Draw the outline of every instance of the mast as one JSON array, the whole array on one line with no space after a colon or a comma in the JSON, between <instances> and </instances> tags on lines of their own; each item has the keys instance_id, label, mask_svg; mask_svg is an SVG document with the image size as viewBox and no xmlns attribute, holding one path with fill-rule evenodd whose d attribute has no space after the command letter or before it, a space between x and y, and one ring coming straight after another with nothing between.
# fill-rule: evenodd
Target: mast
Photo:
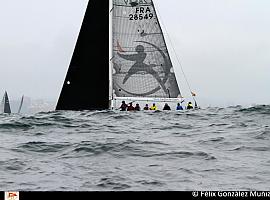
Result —
<instances>
[{"instance_id":1,"label":"mast","mask_svg":"<svg viewBox=\"0 0 270 200\"><path fill-rule=\"evenodd\" d=\"M109 4L108 0L89 0L87 8L76 45L71 61L63 86L56 108L56 110L72 110L76 111L83 110L103 110L109 108L109 66L108 60L109 60L109 16Z\"/></svg>"},{"instance_id":2,"label":"mast","mask_svg":"<svg viewBox=\"0 0 270 200\"><path fill-rule=\"evenodd\" d=\"M112 78L113 70L112 72L113 66L113 30L112 22L113 14L113 0L109 0L109 96L110 108L113 108L113 76Z\"/></svg>"}]
</instances>

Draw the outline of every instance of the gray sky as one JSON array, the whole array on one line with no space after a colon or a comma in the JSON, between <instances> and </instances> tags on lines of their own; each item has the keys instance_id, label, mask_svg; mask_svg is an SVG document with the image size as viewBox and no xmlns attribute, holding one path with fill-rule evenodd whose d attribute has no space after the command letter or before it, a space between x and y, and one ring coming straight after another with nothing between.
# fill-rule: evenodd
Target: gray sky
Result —
<instances>
[{"instance_id":1,"label":"gray sky","mask_svg":"<svg viewBox=\"0 0 270 200\"><path fill-rule=\"evenodd\" d=\"M240 104L245 105L270 103L270 94L269 90L270 82L270 14L269 10L270 0L161 0L154 1L160 14L164 32L168 32L170 38L177 53L180 58L185 72L193 89L198 95L198 100L202 105L223 106ZM44 99L57 100L67 71L87 4L87 0L0 0L0 94L8 90L11 99L19 98L22 94L37 99ZM185 96L189 97L187 87L167 36L166 37L181 88Z\"/></svg>"}]
</instances>

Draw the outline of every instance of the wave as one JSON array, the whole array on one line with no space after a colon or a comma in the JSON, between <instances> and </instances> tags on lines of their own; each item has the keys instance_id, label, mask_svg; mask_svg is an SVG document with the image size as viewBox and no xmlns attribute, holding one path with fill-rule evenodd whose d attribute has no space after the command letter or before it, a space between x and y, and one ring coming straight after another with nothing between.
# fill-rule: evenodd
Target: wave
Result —
<instances>
[{"instance_id":1,"label":"wave","mask_svg":"<svg viewBox=\"0 0 270 200\"><path fill-rule=\"evenodd\" d=\"M217 158L205 152L200 151L196 152L186 151L170 151L166 152L167 151L158 153L154 152L147 152L139 156L146 157L163 157L165 159L185 158L190 158L194 157L201 158L205 160L216 160Z\"/></svg>"},{"instance_id":2,"label":"wave","mask_svg":"<svg viewBox=\"0 0 270 200\"><path fill-rule=\"evenodd\" d=\"M123 190L131 188L131 186L127 184L123 183L125 182L125 179L120 177L113 177L111 178L102 178L97 185L98 187L106 190L107 189L112 190L110 189L117 190Z\"/></svg>"},{"instance_id":3,"label":"wave","mask_svg":"<svg viewBox=\"0 0 270 200\"><path fill-rule=\"evenodd\" d=\"M255 136L255 139L259 139L263 140L268 139L270 138L270 128L268 127L267 126L264 130L260 131L258 135Z\"/></svg>"},{"instance_id":4,"label":"wave","mask_svg":"<svg viewBox=\"0 0 270 200\"><path fill-rule=\"evenodd\" d=\"M22 161L18 159L12 159L8 160L4 161L6 162L0 161L0 169L4 170L2 171L9 170L7 171L12 171L16 172L22 170L26 167L26 164Z\"/></svg>"},{"instance_id":5,"label":"wave","mask_svg":"<svg viewBox=\"0 0 270 200\"><path fill-rule=\"evenodd\" d=\"M258 170L267 172L270 162L266 156L269 151L270 127L268 118L269 106L255 106L250 108L237 107L227 108L210 108L193 111L175 112L122 112L118 111L48 112L43 112L32 115L0 115L0 132L3 142L0 148L0 169L6 173L0 185L4 188L18 188L22 190L31 190L35 189L42 190L58 189L69 190L75 187L84 190L98 190L160 189L175 188L186 189L186 186L193 188L199 176L206 177L206 182L201 185L202 189L209 189L209 183L216 186L216 176L208 176L214 173L224 176L228 182L236 181L231 174L236 173L243 177L255 174ZM255 184L253 189L266 188L268 173L259 175L266 185ZM245 165L247 161L245 155L254 155L251 161L260 165ZM234 185L235 188L244 188L245 184L239 182ZM21 180L14 177L18 174L28 178ZM219 184L222 188L229 189L234 186ZM244 181L250 184L254 184L247 177ZM247 170L239 168L241 163ZM64 184L59 180L63 179L67 180ZM78 173L73 173L76 168ZM235 159L239 165L235 165Z\"/></svg>"},{"instance_id":6,"label":"wave","mask_svg":"<svg viewBox=\"0 0 270 200\"><path fill-rule=\"evenodd\" d=\"M241 147L237 147L229 151L253 151L257 152L255 151L262 152L266 152L270 151L270 147L266 146L257 147L245 146L239 146Z\"/></svg>"},{"instance_id":7,"label":"wave","mask_svg":"<svg viewBox=\"0 0 270 200\"><path fill-rule=\"evenodd\" d=\"M270 114L270 105L259 105L255 106L247 108L242 108L238 110L237 111L241 113L250 114Z\"/></svg>"},{"instance_id":8,"label":"wave","mask_svg":"<svg viewBox=\"0 0 270 200\"><path fill-rule=\"evenodd\" d=\"M226 140L224 137L217 137L213 138L209 138L201 140L199 140L199 143L203 144L214 143L220 143Z\"/></svg>"},{"instance_id":9,"label":"wave","mask_svg":"<svg viewBox=\"0 0 270 200\"><path fill-rule=\"evenodd\" d=\"M129 155L137 156L144 155L151 152L143 148L145 147L156 146L166 146L167 144L157 141L153 141L127 140L127 141L116 143L118 142L103 142L105 143L99 142L87 141L83 141L74 145L73 144L72 150L73 154L77 155L80 154L81 156L90 155L94 156L104 154L106 153L117 156L131 156ZM69 152L68 154L64 155L65 156L69 157L69 155L75 156Z\"/></svg>"},{"instance_id":10,"label":"wave","mask_svg":"<svg viewBox=\"0 0 270 200\"><path fill-rule=\"evenodd\" d=\"M100 142L86 141L75 144L62 154L61 157L67 159L69 158L91 156L98 156L106 154L117 158L122 157L130 157L159 158L165 159L186 158L190 158L195 157L200 158L206 160L214 160L217 158L212 155L202 151L181 151L165 150L170 146L164 142L156 141L152 141L128 140L120 143L114 142L103 142L105 143ZM40 143L34 144L35 151L43 152L45 147L47 152L51 152L58 151L66 147L66 145L55 146L55 144L51 145ZM23 148L31 148L33 151L33 144L30 144ZM41 144L44 147L40 148Z\"/></svg>"},{"instance_id":11,"label":"wave","mask_svg":"<svg viewBox=\"0 0 270 200\"><path fill-rule=\"evenodd\" d=\"M30 124L17 121L11 121L9 122L4 122L0 123L0 129L7 129L5 130L14 129L19 129L28 130L34 127Z\"/></svg>"},{"instance_id":12,"label":"wave","mask_svg":"<svg viewBox=\"0 0 270 200\"><path fill-rule=\"evenodd\" d=\"M66 143L57 143L39 142L28 142L17 146L17 147L13 149L13 151L20 152L31 152L47 154L48 153L55 153L63 150L71 146L70 144Z\"/></svg>"}]
</instances>

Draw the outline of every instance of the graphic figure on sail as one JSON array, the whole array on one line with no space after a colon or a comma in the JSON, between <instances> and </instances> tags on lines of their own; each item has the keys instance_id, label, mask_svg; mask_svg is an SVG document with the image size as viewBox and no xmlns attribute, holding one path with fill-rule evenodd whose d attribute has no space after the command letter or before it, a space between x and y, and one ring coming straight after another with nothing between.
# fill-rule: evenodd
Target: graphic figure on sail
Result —
<instances>
[{"instance_id":1,"label":"graphic figure on sail","mask_svg":"<svg viewBox=\"0 0 270 200\"><path fill-rule=\"evenodd\" d=\"M140 45L137 45L135 49L137 53L137 54L128 55L122 54L118 52L118 54L121 58L132 61L135 61L135 63L129 70L123 81L123 84L125 84L131 76L138 73L139 72L145 72L152 75L159 83L166 94L167 92L167 90L162 80L157 73L153 68L157 66L154 64L150 64L148 65L144 63L145 59L146 59L147 55L145 52L145 50L144 46Z\"/></svg>"}]
</instances>

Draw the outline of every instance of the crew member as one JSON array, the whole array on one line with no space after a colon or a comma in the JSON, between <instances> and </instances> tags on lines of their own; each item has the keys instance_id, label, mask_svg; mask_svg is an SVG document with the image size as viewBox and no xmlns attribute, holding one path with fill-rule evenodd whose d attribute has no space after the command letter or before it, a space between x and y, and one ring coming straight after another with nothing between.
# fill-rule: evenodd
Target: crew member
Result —
<instances>
[{"instance_id":1,"label":"crew member","mask_svg":"<svg viewBox=\"0 0 270 200\"><path fill-rule=\"evenodd\" d=\"M187 109L190 110L194 108L191 102L189 102L187 106Z\"/></svg>"},{"instance_id":2,"label":"crew member","mask_svg":"<svg viewBox=\"0 0 270 200\"><path fill-rule=\"evenodd\" d=\"M167 111L171 110L170 106L166 103L163 109L164 111L167 110Z\"/></svg>"},{"instance_id":3,"label":"crew member","mask_svg":"<svg viewBox=\"0 0 270 200\"><path fill-rule=\"evenodd\" d=\"M127 108L128 106L125 101L122 101L122 104L120 108L121 111L127 111Z\"/></svg>"},{"instance_id":4,"label":"crew member","mask_svg":"<svg viewBox=\"0 0 270 200\"><path fill-rule=\"evenodd\" d=\"M148 104L146 104L144 108L144 110L148 110L147 111L150 109Z\"/></svg>"},{"instance_id":5,"label":"crew member","mask_svg":"<svg viewBox=\"0 0 270 200\"><path fill-rule=\"evenodd\" d=\"M127 111L135 111L135 108L133 107L133 103L130 103L128 107L127 106Z\"/></svg>"},{"instance_id":6,"label":"crew member","mask_svg":"<svg viewBox=\"0 0 270 200\"><path fill-rule=\"evenodd\" d=\"M140 111L141 109L139 104L136 104L135 111Z\"/></svg>"},{"instance_id":7,"label":"crew member","mask_svg":"<svg viewBox=\"0 0 270 200\"><path fill-rule=\"evenodd\" d=\"M150 110L155 111L157 110L157 107L155 103L154 103L150 109Z\"/></svg>"},{"instance_id":8,"label":"crew member","mask_svg":"<svg viewBox=\"0 0 270 200\"><path fill-rule=\"evenodd\" d=\"M176 110L180 111L178 110L184 110L180 103L178 103L177 106Z\"/></svg>"}]
</instances>

